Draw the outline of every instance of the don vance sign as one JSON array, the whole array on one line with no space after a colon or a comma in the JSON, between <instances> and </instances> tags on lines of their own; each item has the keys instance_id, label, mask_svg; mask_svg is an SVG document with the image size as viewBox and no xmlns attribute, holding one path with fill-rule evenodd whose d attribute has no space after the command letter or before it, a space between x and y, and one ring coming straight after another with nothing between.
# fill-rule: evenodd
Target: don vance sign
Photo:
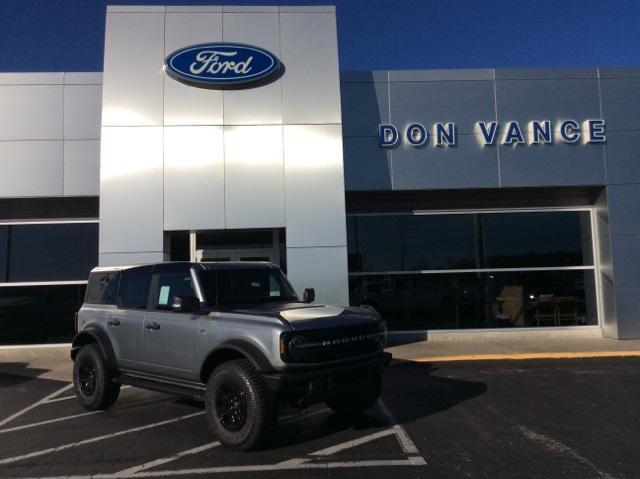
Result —
<instances>
[{"instance_id":1,"label":"don vance sign","mask_svg":"<svg viewBox=\"0 0 640 479\"><path fill-rule=\"evenodd\" d=\"M515 120L502 123L494 121L479 121L475 123L475 133L482 146L489 146L499 144L516 146L521 145L551 145L555 143L577 144L602 143L606 142L605 125L604 119L589 119L579 122L573 119L567 119L556 123L546 120L538 120L530 121L525 127ZM420 123L413 122L400 129L392 124L379 124L379 146L384 147L394 147L403 142L414 147L419 147L430 144L439 147L456 146L458 133L456 123L434 123L430 128Z\"/></svg>"}]
</instances>

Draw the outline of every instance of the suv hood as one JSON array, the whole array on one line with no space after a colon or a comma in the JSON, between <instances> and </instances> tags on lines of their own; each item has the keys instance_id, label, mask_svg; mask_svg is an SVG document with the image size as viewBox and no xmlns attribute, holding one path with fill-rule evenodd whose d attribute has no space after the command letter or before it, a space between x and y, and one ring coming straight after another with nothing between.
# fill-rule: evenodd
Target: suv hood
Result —
<instances>
[{"instance_id":1,"label":"suv hood","mask_svg":"<svg viewBox=\"0 0 640 479\"><path fill-rule=\"evenodd\" d=\"M266 305L248 310L239 310L235 312L266 315L278 317L285 321L295 331L300 331L338 327L351 326L361 324L374 322L380 319L378 315L368 308L354 307L343 307L320 305L311 305L299 303L286 303L288 304Z\"/></svg>"}]
</instances>

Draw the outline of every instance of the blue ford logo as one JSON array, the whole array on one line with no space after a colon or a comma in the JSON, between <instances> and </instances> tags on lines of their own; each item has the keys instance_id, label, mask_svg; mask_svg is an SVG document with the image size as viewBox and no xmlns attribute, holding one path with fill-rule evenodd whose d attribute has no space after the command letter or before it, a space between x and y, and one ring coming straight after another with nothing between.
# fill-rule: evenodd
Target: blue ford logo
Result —
<instances>
[{"instance_id":1,"label":"blue ford logo","mask_svg":"<svg viewBox=\"0 0 640 479\"><path fill-rule=\"evenodd\" d=\"M283 65L275 55L261 48L249 45L230 43L210 43L188 46L180 49L170 54L165 61L165 67L167 74L178 81L194 86L204 88L230 89L247 88L261 85L279 78L284 71Z\"/></svg>"}]
</instances>

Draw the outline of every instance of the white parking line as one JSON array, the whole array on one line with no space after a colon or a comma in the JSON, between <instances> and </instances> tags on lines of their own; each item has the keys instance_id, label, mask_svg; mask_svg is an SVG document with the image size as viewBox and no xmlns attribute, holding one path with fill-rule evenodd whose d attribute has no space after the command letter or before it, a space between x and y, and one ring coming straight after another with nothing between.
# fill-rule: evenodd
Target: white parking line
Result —
<instances>
[{"instance_id":1,"label":"white parking line","mask_svg":"<svg viewBox=\"0 0 640 479\"><path fill-rule=\"evenodd\" d=\"M389 421L392 427L399 442L401 447L405 453L412 454L418 454L418 449L408 435L405 429L400 425L398 423L394 416L381 400L382 399L378 399L378 404L382 411Z\"/></svg>"},{"instance_id":2,"label":"white parking line","mask_svg":"<svg viewBox=\"0 0 640 479\"><path fill-rule=\"evenodd\" d=\"M161 426L205 414L204 410L199 412L190 414L172 419L154 423L113 433L95 437L80 441L42 450L36 451L26 454L7 458L0 460L0 465L7 464L34 457L42 456L47 454L54 453L71 448L80 446L120 436L131 433L145 430Z\"/></svg>"},{"instance_id":3,"label":"white parking line","mask_svg":"<svg viewBox=\"0 0 640 479\"><path fill-rule=\"evenodd\" d=\"M74 415L57 418L43 421L35 423L28 424L6 429L0 430L0 434L26 429L53 423L69 420L81 417L103 413L105 411L91 411Z\"/></svg>"},{"instance_id":4,"label":"white parking line","mask_svg":"<svg viewBox=\"0 0 640 479\"><path fill-rule=\"evenodd\" d=\"M351 448L364 444L382 437L395 434L394 429L389 429L381 431L356 439L344 442L309 454L311 456L326 456Z\"/></svg>"},{"instance_id":5,"label":"white parking line","mask_svg":"<svg viewBox=\"0 0 640 479\"><path fill-rule=\"evenodd\" d=\"M115 473L116 476L125 477L130 477L139 472L144 470L174 461L185 456L196 454L213 448L221 445L221 442L217 441L180 452L167 457L148 462L141 465L132 467Z\"/></svg>"},{"instance_id":6,"label":"white parking line","mask_svg":"<svg viewBox=\"0 0 640 479\"><path fill-rule=\"evenodd\" d=\"M0 427L1 427L13 420L29 411L42 404L73 387L73 384L71 383L56 391L25 408L17 412L5 419L0 422Z\"/></svg>"},{"instance_id":7,"label":"white parking line","mask_svg":"<svg viewBox=\"0 0 640 479\"><path fill-rule=\"evenodd\" d=\"M49 399L42 404L47 404L66 400L75 399L78 397L75 395L71 395L69 396L65 396L53 399ZM120 388L122 389L120 390L125 389L132 387L133 386L125 385Z\"/></svg>"},{"instance_id":8,"label":"white parking line","mask_svg":"<svg viewBox=\"0 0 640 479\"><path fill-rule=\"evenodd\" d=\"M272 464L214 467L177 470L151 471L141 471L132 476L124 476L117 473L113 474L99 474L85 475L48 477L47 479L120 479L156 477L199 475L241 472L256 472L288 470L326 469L372 467L407 466L423 466L427 463L420 457L411 457L407 459L395 460L375 460L320 463L288 464ZM38 478L26 478L29 479L40 479Z\"/></svg>"}]
</instances>

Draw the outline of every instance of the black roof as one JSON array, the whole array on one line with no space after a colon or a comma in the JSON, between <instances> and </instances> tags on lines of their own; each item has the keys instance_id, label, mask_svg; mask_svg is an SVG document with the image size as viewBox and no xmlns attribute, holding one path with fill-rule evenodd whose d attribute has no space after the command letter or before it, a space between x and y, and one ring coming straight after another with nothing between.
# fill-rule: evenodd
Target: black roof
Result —
<instances>
[{"instance_id":1,"label":"black roof","mask_svg":"<svg viewBox=\"0 0 640 479\"><path fill-rule=\"evenodd\" d=\"M217 262L213 261L207 262L173 262L155 263L139 265L104 267L99 267L95 269L100 271L117 270L122 270L142 272L156 272L154 271L170 272L173 270L182 270L186 267L190 267L194 266L203 270L237 270L260 269L277 269L278 267L272 263L268 262L238 261L223 261Z\"/></svg>"}]
</instances>

